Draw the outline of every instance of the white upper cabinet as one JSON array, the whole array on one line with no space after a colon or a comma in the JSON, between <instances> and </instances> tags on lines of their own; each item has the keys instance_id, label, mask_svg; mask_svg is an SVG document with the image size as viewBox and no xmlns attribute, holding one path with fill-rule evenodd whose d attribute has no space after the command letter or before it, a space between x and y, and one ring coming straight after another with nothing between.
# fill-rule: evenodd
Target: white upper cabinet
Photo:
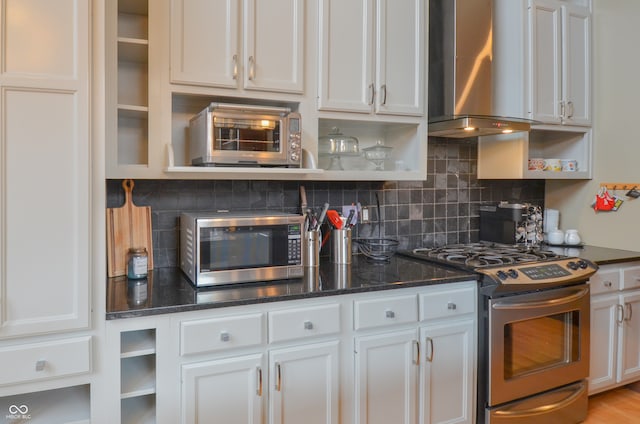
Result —
<instances>
[{"instance_id":1,"label":"white upper cabinet","mask_svg":"<svg viewBox=\"0 0 640 424\"><path fill-rule=\"evenodd\" d=\"M90 273L91 157L89 115L89 78L90 2L85 0L70 0L53 2L46 0L0 1L0 65L0 224L0 338L89 328L89 297Z\"/></svg>"},{"instance_id":2,"label":"white upper cabinet","mask_svg":"<svg viewBox=\"0 0 640 424\"><path fill-rule=\"evenodd\" d=\"M424 114L425 82L425 33L426 21L424 1L418 0L359 0L346 2L339 0L320 0L319 67L319 110L420 116Z\"/></svg>"},{"instance_id":3,"label":"white upper cabinet","mask_svg":"<svg viewBox=\"0 0 640 424\"><path fill-rule=\"evenodd\" d=\"M297 93L303 92L304 4L303 0L272 0L268 2L252 0L171 0L171 82L175 83L227 88Z\"/></svg>"},{"instance_id":4,"label":"white upper cabinet","mask_svg":"<svg viewBox=\"0 0 640 424\"><path fill-rule=\"evenodd\" d=\"M571 2L556 0L530 0L529 9L529 35L531 90L529 105L532 119L551 124L582 125L587 126L591 125L591 15L589 7Z\"/></svg>"}]
</instances>

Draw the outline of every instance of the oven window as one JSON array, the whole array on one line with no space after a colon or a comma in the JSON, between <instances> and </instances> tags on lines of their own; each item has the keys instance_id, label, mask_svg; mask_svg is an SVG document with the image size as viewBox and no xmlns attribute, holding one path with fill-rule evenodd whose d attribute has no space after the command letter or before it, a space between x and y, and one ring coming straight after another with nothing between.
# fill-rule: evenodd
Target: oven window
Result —
<instances>
[{"instance_id":1,"label":"oven window","mask_svg":"<svg viewBox=\"0 0 640 424\"><path fill-rule=\"evenodd\" d=\"M571 311L554 315L550 315L511 323L507 324L504 329L505 345L504 366L505 380L578 361L580 357L580 350L579 311Z\"/></svg>"},{"instance_id":2,"label":"oven window","mask_svg":"<svg viewBox=\"0 0 640 424\"><path fill-rule=\"evenodd\" d=\"M225 151L271 152L280 152L281 148L280 139L280 120L264 119L260 120L219 118L214 118L215 126L215 149Z\"/></svg>"}]
</instances>

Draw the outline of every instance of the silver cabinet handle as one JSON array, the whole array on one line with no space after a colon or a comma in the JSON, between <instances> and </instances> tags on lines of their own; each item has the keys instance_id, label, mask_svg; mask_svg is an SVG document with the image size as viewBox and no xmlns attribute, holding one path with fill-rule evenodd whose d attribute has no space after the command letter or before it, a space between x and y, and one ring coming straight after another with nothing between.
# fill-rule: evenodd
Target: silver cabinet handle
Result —
<instances>
[{"instance_id":1,"label":"silver cabinet handle","mask_svg":"<svg viewBox=\"0 0 640 424\"><path fill-rule=\"evenodd\" d=\"M395 318L395 312L391 310L386 310L385 313L386 318Z\"/></svg>"},{"instance_id":2,"label":"silver cabinet handle","mask_svg":"<svg viewBox=\"0 0 640 424\"><path fill-rule=\"evenodd\" d=\"M386 105L387 95L387 88L386 84L383 84L380 89L382 94L382 98L381 105Z\"/></svg>"},{"instance_id":3,"label":"silver cabinet handle","mask_svg":"<svg viewBox=\"0 0 640 424\"><path fill-rule=\"evenodd\" d=\"M625 303L625 316L624 320L628 322L631 320L632 316L632 305L629 303ZM627 312L628 310L628 314Z\"/></svg>"},{"instance_id":4,"label":"silver cabinet handle","mask_svg":"<svg viewBox=\"0 0 640 424\"><path fill-rule=\"evenodd\" d=\"M574 114L574 105L572 101L570 101L567 103L568 105L569 114L568 112L568 118L572 118Z\"/></svg>"},{"instance_id":5,"label":"silver cabinet handle","mask_svg":"<svg viewBox=\"0 0 640 424\"><path fill-rule=\"evenodd\" d=\"M420 365L420 345L418 340L413 340L415 356L414 360L414 364L416 365Z\"/></svg>"},{"instance_id":6,"label":"silver cabinet handle","mask_svg":"<svg viewBox=\"0 0 640 424\"><path fill-rule=\"evenodd\" d=\"M375 91L374 89L374 85L372 82L369 86L370 96L369 95L370 102L369 100L369 105L373 105L374 101L374 95Z\"/></svg>"},{"instance_id":7,"label":"silver cabinet handle","mask_svg":"<svg viewBox=\"0 0 640 424\"><path fill-rule=\"evenodd\" d=\"M237 79L238 75L238 58L237 54L234 54L232 58L233 68L232 78L235 80Z\"/></svg>"},{"instance_id":8,"label":"silver cabinet handle","mask_svg":"<svg viewBox=\"0 0 640 424\"><path fill-rule=\"evenodd\" d=\"M253 56L249 56L248 60L249 64L249 70L248 79L251 81L253 81L255 77L255 61Z\"/></svg>"},{"instance_id":9,"label":"silver cabinet handle","mask_svg":"<svg viewBox=\"0 0 640 424\"><path fill-rule=\"evenodd\" d=\"M256 392L257 396L262 396L262 391L263 381L262 370L260 366L256 366L257 382L257 388Z\"/></svg>"},{"instance_id":10,"label":"silver cabinet handle","mask_svg":"<svg viewBox=\"0 0 640 424\"><path fill-rule=\"evenodd\" d=\"M617 315L616 322L621 325L624 319L624 309L623 305L618 305L620 304L616 305L616 310L618 317Z\"/></svg>"},{"instance_id":11,"label":"silver cabinet handle","mask_svg":"<svg viewBox=\"0 0 640 424\"><path fill-rule=\"evenodd\" d=\"M230 340L230 336L228 332L224 331L220 333L220 340L223 342L228 342Z\"/></svg>"},{"instance_id":12,"label":"silver cabinet handle","mask_svg":"<svg viewBox=\"0 0 640 424\"><path fill-rule=\"evenodd\" d=\"M603 283L605 287L609 288L612 287L612 282L608 280L607 281L603 281L605 282Z\"/></svg>"},{"instance_id":13,"label":"silver cabinet handle","mask_svg":"<svg viewBox=\"0 0 640 424\"><path fill-rule=\"evenodd\" d=\"M276 377L275 390L277 391L281 391L282 379L281 365L278 363L276 363L275 366L276 373Z\"/></svg>"},{"instance_id":14,"label":"silver cabinet handle","mask_svg":"<svg viewBox=\"0 0 640 424\"><path fill-rule=\"evenodd\" d=\"M564 118L565 116L565 103L566 102L562 101L560 103L560 116Z\"/></svg>"},{"instance_id":15,"label":"silver cabinet handle","mask_svg":"<svg viewBox=\"0 0 640 424\"><path fill-rule=\"evenodd\" d=\"M312 322L310 321L305 321L304 324L304 329L308 330L312 330L313 328L314 327Z\"/></svg>"},{"instance_id":16,"label":"silver cabinet handle","mask_svg":"<svg viewBox=\"0 0 640 424\"><path fill-rule=\"evenodd\" d=\"M428 347L427 352L426 360L429 362L431 362L433 361L434 351L433 339L431 337L427 337L426 339L426 343Z\"/></svg>"},{"instance_id":17,"label":"silver cabinet handle","mask_svg":"<svg viewBox=\"0 0 640 424\"><path fill-rule=\"evenodd\" d=\"M447 309L450 310L455 310L457 309L457 305L455 303L451 302L450 301L447 305Z\"/></svg>"},{"instance_id":18,"label":"silver cabinet handle","mask_svg":"<svg viewBox=\"0 0 640 424\"><path fill-rule=\"evenodd\" d=\"M38 372L43 371L45 368L46 364L46 360L41 359L41 360L36 361L35 366L35 370Z\"/></svg>"}]
</instances>

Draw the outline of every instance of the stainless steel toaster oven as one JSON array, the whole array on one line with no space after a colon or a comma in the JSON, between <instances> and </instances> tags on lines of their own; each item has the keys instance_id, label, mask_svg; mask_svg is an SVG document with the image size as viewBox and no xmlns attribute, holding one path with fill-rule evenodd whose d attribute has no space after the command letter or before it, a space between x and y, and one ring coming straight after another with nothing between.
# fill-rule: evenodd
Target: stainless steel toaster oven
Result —
<instances>
[{"instance_id":1,"label":"stainless steel toaster oven","mask_svg":"<svg viewBox=\"0 0 640 424\"><path fill-rule=\"evenodd\" d=\"M189 129L189 154L192 165L205 166L250 166L279 167L301 167L301 121L300 114L288 108L222 103L212 103L191 119Z\"/></svg>"}]
</instances>

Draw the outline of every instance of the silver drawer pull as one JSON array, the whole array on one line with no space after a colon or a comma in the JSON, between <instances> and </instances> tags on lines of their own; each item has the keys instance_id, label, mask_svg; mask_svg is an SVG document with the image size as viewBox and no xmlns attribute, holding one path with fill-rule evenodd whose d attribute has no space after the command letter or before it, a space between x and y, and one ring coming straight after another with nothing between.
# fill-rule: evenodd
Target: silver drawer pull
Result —
<instances>
[{"instance_id":1,"label":"silver drawer pull","mask_svg":"<svg viewBox=\"0 0 640 424\"><path fill-rule=\"evenodd\" d=\"M39 372L44 370L46 365L46 360L41 360L43 359L36 361L35 368L35 370Z\"/></svg>"},{"instance_id":2,"label":"silver drawer pull","mask_svg":"<svg viewBox=\"0 0 640 424\"><path fill-rule=\"evenodd\" d=\"M608 281L604 281L604 286L610 288L608 287L612 287L612 282L607 280Z\"/></svg>"},{"instance_id":3,"label":"silver drawer pull","mask_svg":"<svg viewBox=\"0 0 640 424\"><path fill-rule=\"evenodd\" d=\"M455 303L451 302L449 302L447 306L448 310L455 310L457 309L457 305Z\"/></svg>"},{"instance_id":4,"label":"silver drawer pull","mask_svg":"<svg viewBox=\"0 0 640 424\"><path fill-rule=\"evenodd\" d=\"M386 318L395 318L395 312L391 310L386 310L385 313Z\"/></svg>"},{"instance_id":5,"label":"silver drawer pull","mask_svg":"<svg viewBox=\"0 0 640 424\"><path fill-rule=\"evenodd\" d=\"M220 333L220 340L223 342L228 342L230 340L230 336L228 332L224 331Z\"/></svg>"},{"instance_id":6,"label":"silver drawer pull","mask_svg":"<svg viewBox=\"0 0 640 424\"><path fill-rule=\"evenodd\" d=\"M312 330L314 327L312 322L310 321L305 321L304 324L304 329L308 330Z\"/></svg>"}]
</instances>

